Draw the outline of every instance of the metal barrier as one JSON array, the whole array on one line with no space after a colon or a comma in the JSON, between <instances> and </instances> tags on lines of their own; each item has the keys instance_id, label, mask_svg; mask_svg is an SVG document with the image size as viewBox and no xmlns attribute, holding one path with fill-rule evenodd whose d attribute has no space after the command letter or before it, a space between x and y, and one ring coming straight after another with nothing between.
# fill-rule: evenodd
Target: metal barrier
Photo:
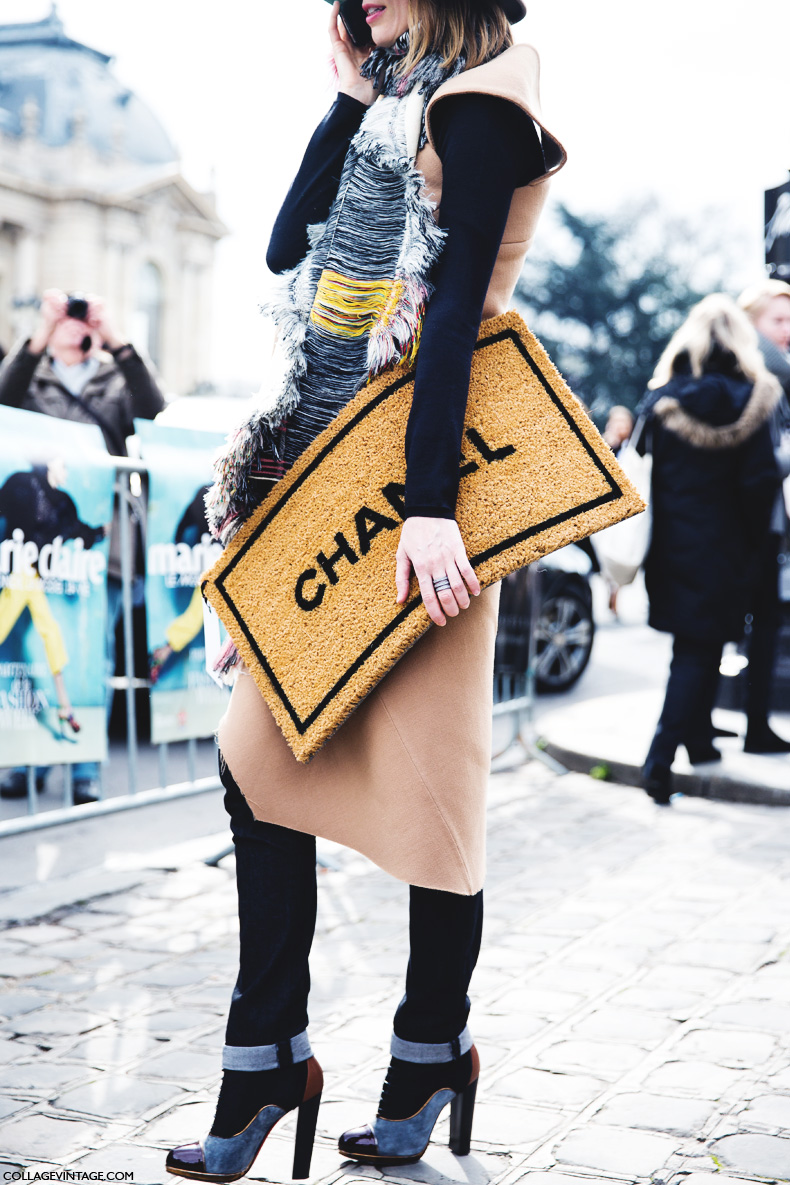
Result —
<instances>
[{"instance_id":1,"label":"metal barrier","mask_svg":"<svg viewBox=\"0 0 790 1185\"><path fill-rule=\"evenodd\" d=\"M103 780L100 773L98 799L95 803L74 806L72 766L64 763L64 790L62 808L39 812L34 767L27 767L27 815L0 822L0 838L195 795L221 788L219 776L197 779L196 774L196 740L187 740L187 782L167 784L168 744L158 744L159 787L139 791L139 749L135 691L151 686L148 680L134 676L133 586L134 582L132 520L134 515L136 495L132 489L148 471L147 464L137 459L115 458L116 471L115 492L119 507L119 538L121 557L123 642L122 651L122 675L110 677L110 686L125 693L128 793L110 798L104 796ZM526 573L527 607L523 628L529 631L529 659L525 670L495 670L494 717L507 716L512 717L511 734L506 749L519 741L527 755L546 760L534 746L533 706L534 702L534 622L539 596L539 573L530 569Z\"/></svg>"}]
</instances>

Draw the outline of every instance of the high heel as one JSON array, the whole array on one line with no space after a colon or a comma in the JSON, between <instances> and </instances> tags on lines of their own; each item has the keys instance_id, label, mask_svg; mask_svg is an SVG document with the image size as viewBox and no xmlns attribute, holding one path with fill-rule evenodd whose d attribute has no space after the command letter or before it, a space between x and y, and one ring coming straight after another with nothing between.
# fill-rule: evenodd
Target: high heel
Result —
<instances>
[{"instance_id":1,"label":"high heel","mask_svg":"<svg viewBox=\"0 0 790 1185\"><path fill-rule=\"evenodd\" d=\"M166 1169L169 1173L196 1180L220 1183L237 1181L250 1171L267 1137L278 1121L290 1111L298 1108L294 1150L293 1179L302 1180L309 1176L312 1153L323 1085L323 1072L315 1058L311 1057L307 1062L307 1074L303 1094L298 1103L285 1106L270 1104L261 1108L243 1129L232 1137L207 1136L204 1140L174 1149L167 1154Z\"/></svg>"},{"instance_id":2,"label":"high heel","mask_svg":"<svg viewBox=\"0 0 790 1185\"><path fill-rule=\"evenodd\" d=\"M476 1095L478 1081L476 1077L461 1093L456 1095L451 1102L449 1147L454 1154L460 1156L466 1156L470 1152L472 1128Z\"/></svg>"},{"instance_id":3,"label":"high heel","mask_svg":"<svg viewBox=\"0 0 790 1185\"><path fill-rule=\"evenodd\" d=\"M435 1065L419 1065L392 1059L379 1110L373 1125L347 1131L339 1139L339 1150L342 1155L359 1162L379 1167L416 1163L426 1151L435 1125L444 1107L451 1104L449 1148L458 1156L469 1155L476 1093L479 1074L479 1057L473 1045L468 1053L452 1062ZM415 1112L403 1119L381 1115L382 1109L393 1110L392 1098L401 1086L397 1079L407 1073L417 1080L422 1075L427 1083L428 1096ZM401 1093L401 1098L406 1097L415 1088L412 1080ZM393 1086L388 1099L387 1085Z\"/></svg>"}]
</instances>

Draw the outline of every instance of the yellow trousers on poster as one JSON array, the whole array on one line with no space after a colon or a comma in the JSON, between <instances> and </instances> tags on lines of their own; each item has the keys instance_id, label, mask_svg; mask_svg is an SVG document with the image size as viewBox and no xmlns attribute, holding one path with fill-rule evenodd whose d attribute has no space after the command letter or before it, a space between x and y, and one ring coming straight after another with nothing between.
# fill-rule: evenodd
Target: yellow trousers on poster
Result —
<instances>
[{"instance_id":1,"label":"yellow trousers on poster","mask_svg":"<svg viewBox=\"0 0 790 1185\"><path fill-rule=\"evenodd\" d=\"M32 572L12 577L12 583L0 590L0 646L4 643L25 609L29 611L34 628L42 641L50 669L53 675L60 673L69 661L61 630L51 610L39 576Z\"/></svg>"},{"instance_id":2,"label":"yellow trousers on poster","mask_svg":"<svg viewBox=\"0 0 790 1185\"><path fill-rule=\"evenodd\" d=\"M172 651L177 653L182 651L194 638L203 626L202 597L200 587L196 586L186 610L171 622L166 632L166 640Z\"/></svg>"}]
</instances>

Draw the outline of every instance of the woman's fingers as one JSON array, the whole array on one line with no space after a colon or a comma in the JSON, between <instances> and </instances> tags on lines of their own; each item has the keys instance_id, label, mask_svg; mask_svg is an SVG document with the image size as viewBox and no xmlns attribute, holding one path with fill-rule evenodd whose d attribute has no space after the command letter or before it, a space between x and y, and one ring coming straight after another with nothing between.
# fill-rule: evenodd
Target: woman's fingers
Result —
<instances>
[{"instance_id":1,"label":"woman's fingers","mask_svg":"<svg viewBox=\"0 0 790 1185\"><path fill-rule=\"evenodd\" d=\"M411 568L411 562L404 548L399 546L396 556L396 580L397 602L402 604L407 600L409 591Z\"/></svg>"},{"instance_id":2,"label":"woman's fingers","mask_svg":"<svg viewBox=\"0 0 790 1185\"><path fill-rule=\"evenodd\" d=\"M447 623L443 608L443 604L440 600L440 596L434 588L431 574L425 570L416 572L424 605L430 618L436 625L443 626ZM452 599L455 609L454 613L447 610L450 616L455 616L459 612L453 597Z\"/></svg>"},{"instance_id":3,"label":"woman's fingers","mask_svg":"<svg viewBox=\"0 0 790 1185\"><path fill-rule=\"evenodd\" d=\"M479 595L481 591L481 586L473 568L469 560L465 549L461 547L455 556L455 563L460 576L464 582L469 591L475 596Z\"/></svg>"}]
</instances>

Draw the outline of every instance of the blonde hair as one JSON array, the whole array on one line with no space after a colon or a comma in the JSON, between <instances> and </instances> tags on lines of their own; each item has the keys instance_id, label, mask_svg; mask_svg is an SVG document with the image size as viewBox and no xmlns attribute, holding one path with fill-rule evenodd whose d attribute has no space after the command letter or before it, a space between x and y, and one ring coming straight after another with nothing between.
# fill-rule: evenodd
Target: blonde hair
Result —
<instances>
[{"instance_id":1,"label":"blonde hair","mask_svg":"<svg viewBox=\"0 0 790 1185\"><path fill-rule=\"evenodd\" d=\"M686 320L674 334L662 354L648 385L650 389L660 388L667 384L676 372L677 359L682 355L687 356L692 375L699 377L703 372L707 361L716 345L731 355L744 376L754 383L769 376L759 349L757 333L746 315L728 295L713 294L706 297L692 308Z\"/></svg>"},{"instance_id":2,"label":"blonde hair","mask_svg":"<svg viewBox=\"0 0 790 1185\"><path fill-rule=\"evenodd\" d=\"M746 313L753 322L760 318L772 300L781 296L790 298L790 284L776 279L766 278L744 289L738 298L738 304Z\"/></svg>"},{"instance_id":3,"label":"blonde hair","mask_svg":"<svg viewBox=\"0 0 790 1185\"><path fill-rule=\"evenodd\" d=\"M443 67L450 68L463 54L466 69L471 69L493 58L514 43L508 19L496 0L487 0L482 4L469 0L409 0L409 49L398 70L400 75L408 75L428 54L437 52L443 54Z\"/></svg>"}]
</instances>

